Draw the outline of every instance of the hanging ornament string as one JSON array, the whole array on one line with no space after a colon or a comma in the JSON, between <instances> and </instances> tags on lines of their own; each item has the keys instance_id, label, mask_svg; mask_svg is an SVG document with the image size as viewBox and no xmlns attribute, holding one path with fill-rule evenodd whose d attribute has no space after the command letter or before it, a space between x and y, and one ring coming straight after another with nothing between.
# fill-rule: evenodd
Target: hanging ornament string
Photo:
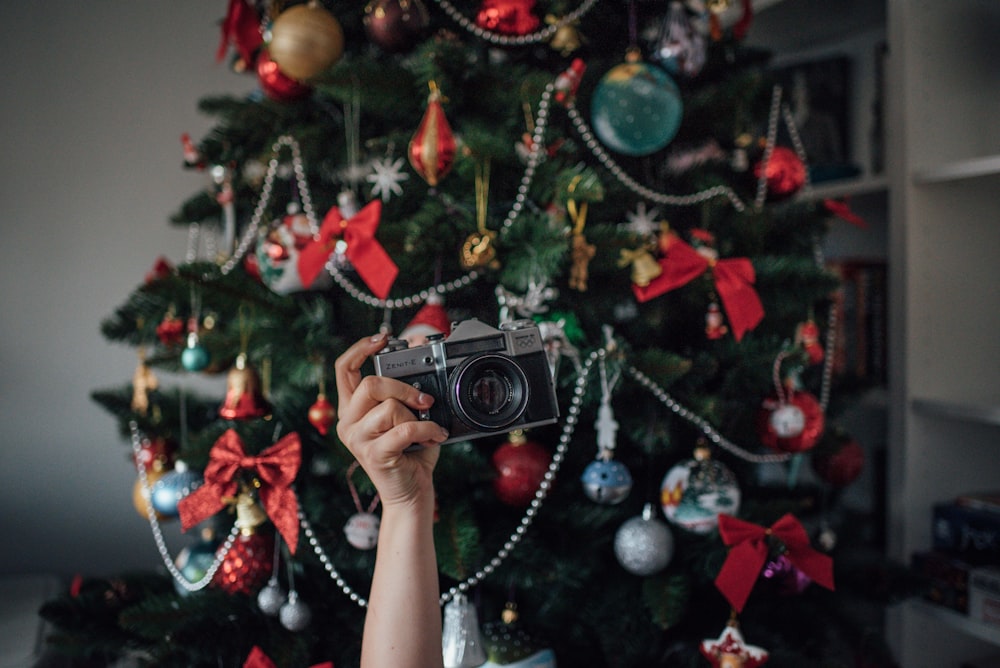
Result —
<instances>
[{"instance_id":1,"label":"hanging ornament string","mask_svg":"<svg viewBox=\"0 0 1000 668\"><path fill-rule=\"evenodd\" d=\"M683 207L695 206L718 197L724 197L729 200L734 209L742 213L746 210L746 206L733 189L727 186L715 186L693 194L677 196L658 192L641 184L632 177L607 153L582 116L572 100L568 100L565 105L569 116L576 130L583 140L587 148L594 156L622 185L636 194L650 201L664 205Z\"/></svg>"},{"instance_id":2,"label":"hanging ornament string","mask_svg":"<svg viewBox=\"0 0 1000 668\"><path fill-rule=\"evenodd\" d=\"M229 534L217 552L213 561L206 570L202 578L194 582L188 580L175 564L175 560L171 555L165 541L155 510L151 503L146 503L147 516L157 550L167 570L180 587L189 592L200 591L211 583L216 573L225 559L239 533L240 529L235 524ZM151 491L145 468L141 462L140 455L144 438L135 421L130 421L131 444L143 493L148 498Z\"/></svg>"},{"instance_id":3,"label":"hanging ornament string","mask_svg":"<svg viewBox=\"0 0 1000 668\"><path fill-rule=\"evenodd\" d=\"M439 604L443 606L459 594L463 594L494 572L514 550L527 532L541 508L553 484L563 462L577 424L589 376L595 360L607 353L603 348L591 353L577 378L572 399L564 423L561 435L550 463L532 500L518 524L507 540L490 561L468 578L440 595ZM321 545L311 525L300 508L299 519L304 535L329 576L349 599L363 608L368 606L367 600L357 593L350 584L346 582Z\"/></svg>"},{"instance_id":4,"label":"hanging ornament string","mask_svg":"<svg viewBox=\"0 0 1000 668\"><path fill-rule=\"evenodd\" d=\"M380 500L380 496L377 492L370 503L367 509L363 509L359 494L352 480L352 476L359 466L359 462L355 461L348 467L346 474L347 484L356 509L358 513L363 513L372 514L379 504Z\"/></svg>"},{"instance_id":5,"label":"hanging ornament string","mask_svg":"<svg viewBox=\"0 0 1000 668\"><path fill-rule=\"evenodd\" d=\"M519 46L542 43L551 40L560 29L577 21L584 16L597 4L597 0L584 0L577 9L565 15L555 22L540 30L529 34L508 36L487 30L482 28L462 14L458 9L447 0L434 0L448 16L468 32L485 41L498 46Z\"/></svg>"}]
</instances>

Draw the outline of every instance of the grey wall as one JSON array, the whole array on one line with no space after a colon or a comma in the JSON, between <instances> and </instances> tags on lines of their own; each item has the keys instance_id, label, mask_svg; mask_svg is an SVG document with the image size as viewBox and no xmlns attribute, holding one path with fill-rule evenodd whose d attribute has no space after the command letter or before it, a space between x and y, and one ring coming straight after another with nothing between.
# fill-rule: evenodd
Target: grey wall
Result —
<instances>
[{"instance_id":1,"label":"grey wall","mask_svg":"<svg viewBox=\"0 0 1000 668\"><path fill-rule=\"evenodd\" d=\"M166 221L181 202L208 181L206 176L182 169L180 134L186 131L199 138L212 122L197 112L197 100L208 93L250 91L255 83L213 60L226 0L93 0L34 0L5 3L0 27L0 143L3 159L0 187L0 541L0 575L35 573L98 575L159 565L148 525L132 507L131 492L136 476L112 419L88 397L92 390L129 382L137 360L133 349L108 343L99 335L99 323L140 283L158 254L179 262L186 251L186 234Z\"/></svg>"}]
</instances>

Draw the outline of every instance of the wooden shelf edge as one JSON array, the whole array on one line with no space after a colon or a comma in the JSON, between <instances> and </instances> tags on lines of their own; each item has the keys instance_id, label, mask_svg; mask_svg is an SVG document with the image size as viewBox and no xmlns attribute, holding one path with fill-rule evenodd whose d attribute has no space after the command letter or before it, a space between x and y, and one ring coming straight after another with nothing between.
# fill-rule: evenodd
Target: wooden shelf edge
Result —
<instances>
[{"instance_id":1,"label":"wooden shelf edge","mask_svg":"<svg viewBox=\"0 0 1000 668\"><path fill-rule=\"evenodd\" d=\"M934 167L918 170L913 173L911 178L915 184L933 184L993 175L1000 175L1000 154L982 157L954 161Z\"/></svg>"},{"instance_id":2,"label":"wooden shelf edge","mask_svg":"<svg viewBox=\"0 0 1000 668\"><path fill-rule=\"evenodd\" d=\"M909 609L924 615L929 616L949 627L971 636L1000 647L1000 627L976 620L951 609L920 599L912 599L904 603Z\"/></svg>"},{"instance_id":3,"label":"wooden shelf edge","mask_svg":"<svg viewBox=\"0 0 1000 668\"><path fill-rule=\"evenodd\" d=\"M919 414L965 421L978 422L991 425L1000 426L1000 406L991 406L942 401L933 399L916 398L911 400L910 405L912 410Z\"/></svg>"}]
</instances>

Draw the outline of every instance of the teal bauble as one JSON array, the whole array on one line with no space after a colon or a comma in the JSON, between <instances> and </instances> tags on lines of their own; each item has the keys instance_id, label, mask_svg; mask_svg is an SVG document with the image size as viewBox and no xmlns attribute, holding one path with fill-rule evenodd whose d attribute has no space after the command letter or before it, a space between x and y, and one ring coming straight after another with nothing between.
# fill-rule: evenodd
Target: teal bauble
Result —
<instances>
[{"instance_id":1,"label":"teal bauble","mask_svg":"<svg viewBox=\"0 0 1000 668\"><path fill-rule=\"evenodd\" d=\"M187 345L181 353L181 365L185 370L193 372L204 370L208 365L210 360L210 353L198 341L197 334L191 332L188 337Z\"/></svg>"},{"instance_id":2,"label":"teal bauble","mask_svg":"<svg viewBox=\"0 0 1000 668\"><path fill-rule=\"evenodd\" d=\"M664 148L677 134L683 115L683 103L679 88L663 69L629 58L626 62L616 66L604 75L594 91L591 102L591 120L594 132L603 144L616 152L630 156L644 156Z\"/></svg>"}]
</instances>

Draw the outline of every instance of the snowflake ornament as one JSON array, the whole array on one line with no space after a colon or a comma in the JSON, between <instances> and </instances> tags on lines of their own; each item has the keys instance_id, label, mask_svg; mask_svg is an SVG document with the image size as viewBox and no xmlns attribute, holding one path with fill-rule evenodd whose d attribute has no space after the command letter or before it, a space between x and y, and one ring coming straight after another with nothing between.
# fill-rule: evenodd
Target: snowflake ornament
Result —
<instances>
[{"instance_id":1,"label":"snowflake ornament","mask_svg":"<svg viewBox=\"0 0 1000 668\"><path fill-rule=\"evenodd\" d=\"M638 202L635 212L628 212L626 215L627 221L625 229L639 236L652 236L658 233L660 224L656 221L659 215L659 209L653 208L647 212L645 202Z\"/></svg>"},{"instance_id":2,"label":"snowflake ornament","mask_svg":"<svg viewBox=\"0 0 1000 668\"><path fill-rule=\"evenodd\" d=\"M383 202L387 202L393 194L397 196L402 194L401 182L408 180L409 175L403 171L404 159L400 158L393 160L386 158L373 161L372 166L374 172L366 177L367 182L373 183L371 193L373 197L381 197Z\"/></svg>"}]
</instances>

